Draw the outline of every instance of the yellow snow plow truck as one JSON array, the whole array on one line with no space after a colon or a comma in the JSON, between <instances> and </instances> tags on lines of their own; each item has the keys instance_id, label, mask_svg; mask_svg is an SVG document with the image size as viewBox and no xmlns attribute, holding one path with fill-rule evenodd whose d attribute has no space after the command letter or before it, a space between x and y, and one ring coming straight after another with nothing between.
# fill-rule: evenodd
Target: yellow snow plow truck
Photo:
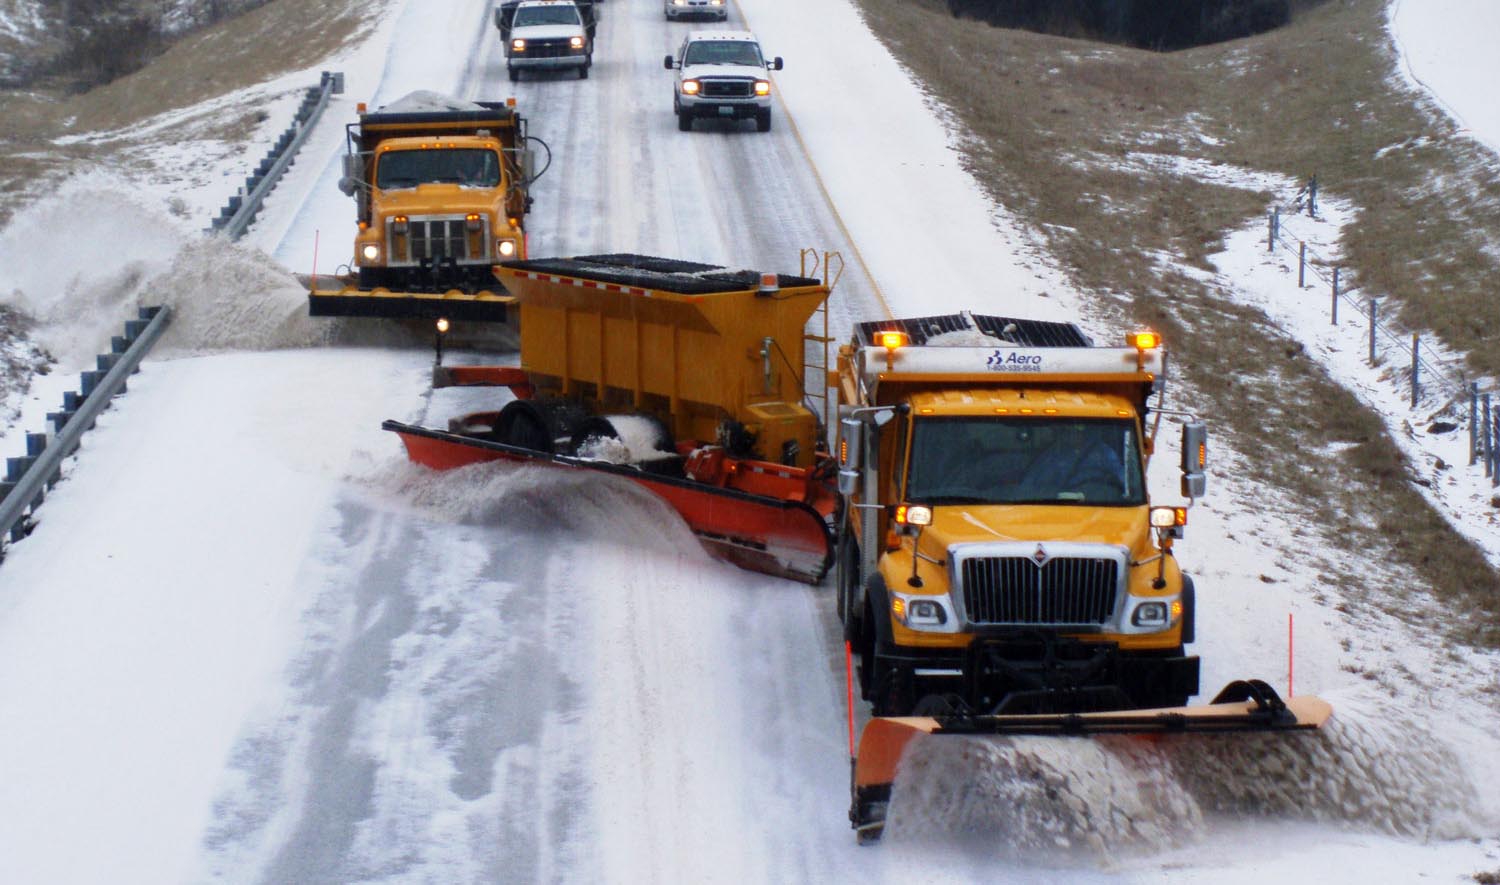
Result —
<instances>
[{"instance_id":1,"label":"yellow snow plow truck","mask_svg":"<svg viewBox=\"0 0 1500 885\"><path fill-rule=\"evenodd\" d=\"M865 729L855 760L851 820L863 839L879 834L897 764L911 739L924 735L1317 728L1330 709L1315 697L1283 700L1264 682L1235 682L1207 706L1184 706L1199 690L1199 660L1183 650L1194 638L1195 586L1173 558L1172 543L1182 537L1189 506L1152 506L1145 473L1165 413L1182 419L1182 495L1189 505L1205 491L1206 425L1189 415L1160 408L1167 362L1158 335L1136 332L1121 347L1098 347L1073 324L966 314L859 323L837 363L839 492L842 502L836 562L838 611L858 668L858 685L875 718Z\"/></svg>"},{"instance_id":2,"label":"yellow snow plow truck","mask_svg":"<svg viewBox=\"0 0 1500 885\"><path fill-rule=\"evenodd\" d=\"M309 296L310 315L435 318L504 322L509 298L491 270L502 261L525 259L527 248L524 220L532 202L527 190L540 172L533 173L532 153L525 120L510 102L467 102L428 92L415 92L373 112L360 105L359 120L347 126L347 151L340 188L355 199L357 228L352 267L335 276L338 288L319 289L316 278Z\"/></svg>"}]
</instances>

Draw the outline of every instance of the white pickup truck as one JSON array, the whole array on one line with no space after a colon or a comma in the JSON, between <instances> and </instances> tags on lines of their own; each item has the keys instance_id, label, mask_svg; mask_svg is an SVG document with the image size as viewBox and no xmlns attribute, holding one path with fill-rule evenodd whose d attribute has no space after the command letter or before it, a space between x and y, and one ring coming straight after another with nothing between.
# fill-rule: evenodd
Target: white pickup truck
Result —
<instances>
[{"instance_id":1,"label":"white pickup truck","mask_svg":"<svg viewBox=\"0 0 1500 885\"><path fill-rule=\"evenodd\" d=\"M580 79L587 78L591 64L595 23L592 0L582 3L566 0L509 0L495 10L496 24L504 44L509 80L517 81L522 70L550 70L576 68Z\"/></svg>"},{"instance_id":2,"label":"white pickup truck","mask_svg":"<svg viewBox=\"0 0 1500 885\"><path fill-rule=\"evenodd\" d=\"M784 61L779 56L767 62L754 35L745 31L693 31L684 40L676 56L666 55L664 62L665 69L677 71L673 105L680 131L690 131L695 118L737 120L755 118L758 132L770 131L772 118L771 82L766 75L766 70L782 70Z\"/></svg>"}]
</instances>

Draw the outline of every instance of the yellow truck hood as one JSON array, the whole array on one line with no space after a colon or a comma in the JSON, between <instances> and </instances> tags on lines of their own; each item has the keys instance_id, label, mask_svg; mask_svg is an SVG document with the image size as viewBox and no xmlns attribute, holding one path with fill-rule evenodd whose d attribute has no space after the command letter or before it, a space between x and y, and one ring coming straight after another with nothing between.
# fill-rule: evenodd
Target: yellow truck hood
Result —
<instances>
[{"instance_id":1,"label":"yellow truck hood","mask_svg":"<svg viewBox=\"0 0 1500 885\"><path fill-rule=\"evenodd\" d=\"M502 188L483 188L463 187L456 184L439 183L419 185L415 188L377 191L377 206L382 215L401 214L416 216L437 214L448 215L472 212L490 213L503 196Z\"/></svg>"},{"instance_id":2,"label":"yellow truck hood","mask_svg":"<svg viewBox=\"0 0 1500 885\"><path fill-rule=\"evenodd\" d=\"M942 505L934 508L932 525L924 530L921 541L925 551L929 544L942 550L953 544L1008 541L1061 541L1108 544L1126 546L1136 555L1148 546L1149 519L1147 506L1118 507L1038 505Z\"/></svg>"}]
</instances>

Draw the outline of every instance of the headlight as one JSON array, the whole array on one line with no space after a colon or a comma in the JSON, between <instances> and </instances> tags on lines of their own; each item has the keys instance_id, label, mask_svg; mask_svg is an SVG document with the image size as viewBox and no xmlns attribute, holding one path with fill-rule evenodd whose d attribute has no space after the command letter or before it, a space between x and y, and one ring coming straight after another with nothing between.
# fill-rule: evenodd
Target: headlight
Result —
<instances>
[{"instance_id":1,"label":"headlight","mask_svg":"<svg viewBox=\"0 0 1500 885\"><path fill-rule=\"evenodd\" d=\"M513 39L511 45L513 50L518 51L524 51L526 47L526 40L519 38Z\"/></svg>"},{"instance_id":2,"label":"headlight","mask_svg":"<svg viewBox=\"0 0 1500 885\"><path fill-rule=\"evenodd\" d=\"M380 255L380 248L377 244L371 243L367 243L362 248L361 252L362 256L366 262L374 262L378 260Z\"/></svg>"},{"instance_id":3,"label":"headlight","mask_svg":"<svg viewBox=\"0 0 1500 885\"><path fill-rule=\"evenodd\" d=\"M770 94L771 88L769 81L761 80L756 80L754 86L754 91L756 96L766 96Z\"/></svg>"},{"instance_id":4,"label":"headlight","mask_svg":"<svg viewBox=\"0 0 1500 885\"><path fill-rule=\"evenodd\" d=\"M723 6L723 0L710 0L710 6Z\"/></svg>"},{"instance_id":5,"label":"headlight","mask_svg":"<svg viewBox=\"0 0 1500 885\"><path fill-rule=\"evenodd\" d=\"M686 5L686 0L673 0L673 6L681 6Z\"/></svg>"},{"instance_id":6,"label":"headlight","mask_svg":"<svg viewBox=\"0 0 1500 885\"><path fill-rule=\"evenodd\" d=\"M1168 625L1168 604L1164 602L1152 601L1142 603L1136 607L1131 619L1132 625L1138 627L1164 627Z\"/></svg>"},{"instance_id":7,"label":"headlight","mask_svg":"<svg viewBox=\"0 0 1500 885\"><path fill-rule=\"evenodd\" d=\"M579 49L583 48L584 42L583 38L580 36L575 36L570 38L570 47L574 49Z\"/></svg>"},{"instance_id":8,"label":"headlight","mask_svg":"<svg viewBox=\"0 0 1500 885\"><path fill-rule=\"evenodd\" d=\"M684 80L681 85L681 91L687 95L695 95L699 93L701 86L698 80Z\"/></svg>"},{"instance_id":9,"label":"headlight","mask_svg":"<svg viewBox=\"0 0 1500 885\"><path fill-rule=\"evenodd\" d=\"M949 611L944 597L936 596L917 596L899 593L891 593L891 611L896 620L910 629L922 631L951 633L957 630Z\"/></svg>"},{"instance_id":10,"label":"headlight","mask_svg":"<svg viewBox=\"0 0 1500 885\"><path fill-rule=\"evenodd\" d=\"M497 243L497 253L503 257L509 257L514 255L516 251L516 243L512 240L499 240Z\"/></svg>"}]
</instances>

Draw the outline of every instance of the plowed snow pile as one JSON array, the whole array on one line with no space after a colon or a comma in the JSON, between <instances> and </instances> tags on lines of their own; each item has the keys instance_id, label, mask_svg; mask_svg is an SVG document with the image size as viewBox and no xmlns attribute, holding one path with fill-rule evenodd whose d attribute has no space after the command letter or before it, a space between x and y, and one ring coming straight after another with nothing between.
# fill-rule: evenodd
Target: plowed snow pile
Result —
<instances>
[{"instance_id":1,"label":"plowed snow pile","mask_svg":"<svg viewBox=\"0 0 1500 885\"><path fill-rule=\"evenodd\" d=\"M990 842L986 847L1008 857L1036 860L1071 854L1080 862L1154 851L1204 834L1215 814L1308 820L1425 839L1480 837L1492 823L1484 821L1469 773L1456 754L1414 718L1351 700L1340 700L1333 720L1318 733L1179 735L1157 739L1112 735L1085 738L1027 737L926 737L910 744L895 786L885 838L916 841L947 837Z\"/></svg>"},{"instance_id":2,"label":"plowed snow pile","mask_svg":"<svg viewBox=\"0 0 1500 885\"><path fill-rule=\"evenodd\" d=\"M108 350L109 341L142 306L169 305L173 321L155 353L158 357L230 350L264 350L338 344L388 345L414 342L413 334L388 323L352 323L308 317L306 289L269 256L219 237L206 237L181 219L148 206L119 189L120 181L97 172L74 177L52 198L23 209L0 234L0 265L8 268L7 291L0 291L0 299L36 321L38 344L54 355L61 369L93 368L94 355ZM40 231L68 231L67 237L39 235Z\"/></svg>"},{"instance_id":3,"label":"plowed snow pile","mask_svg":"<svg viewBox=\"0 0 1500 885\"><path fill-rule=\"evenodd\" d=\"M664 556L688 556L708 561L698 542L675 511L661 499L629 481L594 472L500 462L478 464L447 471L434 471L402 461L382 463L361 483L401 506L413 506L442 520L468 524L536 527Z\"/></svg>"}]
</instances>

